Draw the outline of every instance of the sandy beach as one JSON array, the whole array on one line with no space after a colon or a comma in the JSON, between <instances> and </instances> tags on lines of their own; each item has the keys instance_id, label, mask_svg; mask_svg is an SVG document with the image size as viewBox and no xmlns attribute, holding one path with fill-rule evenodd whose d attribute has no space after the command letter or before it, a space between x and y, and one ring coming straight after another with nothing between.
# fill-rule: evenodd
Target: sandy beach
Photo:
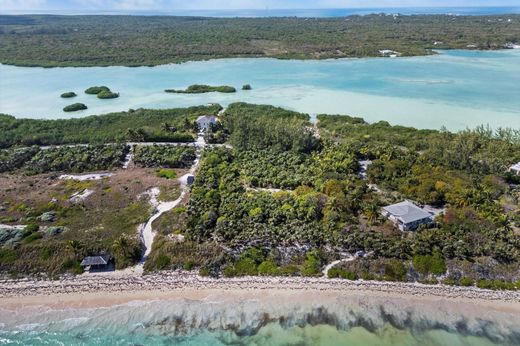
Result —
<instances>
[{"instance_id":1,"label":"sandy beach","mask_svg":"<svg viewBox=\"0 0 520 346\"><path fill-rule=\"evenodd\" d=\"M7 280L0 282L0 325L4 338L30 344L40 339L67 344L82 344L86 337L92 345L105 344L108 337L115 344L160 344L185 341L187 345L226 345L230 344L285 345L286 338L295 344L308 345L393 345L398 344L417 345L422 337L428 340L425 345L517 345L520 340L519 333L520 300L518 292L496 292L476 289L399 283L367 282L320 278L276 278L248 277L229 279L202 278L188 272L166 272L152 275L87 275L53 281Z\"/></svg>"},{"instance_id":2,"label":"sandy beach","mask_svg":"<svg viewBox=\"0 0 520 346\"><path fill-rule=\"evenodd\" d=\"M520 314L520 291L499 291L485 290L472 287L462 287L439 285L427 285L415 283L382 282L374 281L352 281L340 279L289 277L267 277L211 278L201 277L192 272L178 271L166 271L142 276L138 273L108 273L88 274L56 280L9 279L0 281L0 308L11 308L31 305L66 306L104 306L120 304L135 300L181 297L188 299L195 299L214 294L244 294L261 295L274 293L295 294L310 293L324 296L329 294L338 295L352 295L385 298L398 298L434 302L438 300L472 304L508 312Z\"/></svg>"}]
</instances>

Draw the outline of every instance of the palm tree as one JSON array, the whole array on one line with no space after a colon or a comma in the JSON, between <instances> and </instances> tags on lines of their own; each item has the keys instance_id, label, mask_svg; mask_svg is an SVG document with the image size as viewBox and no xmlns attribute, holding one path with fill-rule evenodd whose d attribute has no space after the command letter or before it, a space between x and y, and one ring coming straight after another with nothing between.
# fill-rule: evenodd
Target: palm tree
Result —
<instances>
[{"instance_id":1,"label":"palm tree","mask_svg":"<svg viewBox=\"0 0 520 346\"><path fill-rule=\"evenodd\" d=\"M66 251L70 252L74 257L76 257L81 249L82 245L79 241L75 240L68 240L66 244Z\"/></svg>"},{"instance_id":2,"label":"palm tree","mask_svg":"<svg viewBox=\"0 0 520 346\"><path fill-rule=\"evenodd\" d=\"M364 213L367 218L368 221L372 224L378 221L380 213L379 208L376 204L372 203L370 203L366 205L364 209Z\"/></svg>"}]
</instances>

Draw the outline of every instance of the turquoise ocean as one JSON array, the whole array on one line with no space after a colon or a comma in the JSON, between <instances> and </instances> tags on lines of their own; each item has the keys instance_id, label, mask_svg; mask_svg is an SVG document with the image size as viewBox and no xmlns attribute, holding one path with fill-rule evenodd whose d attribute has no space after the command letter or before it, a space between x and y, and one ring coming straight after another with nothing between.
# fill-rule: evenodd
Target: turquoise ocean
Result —
<instances>
[{"instance_id":1,"label":"turquoise ocean","mask_svg":"<svg viewBox=\"0 0 520 346\"><path fill-rule=\"evenodd\" d=\"M262 58L256 59L222 59L147 67L39 68L0 65L0 112L18 117L44 118L51 119L82 116L141 108L163 108L182 107L217 102L223 105L239 101L275 105L315 115L323 113L359 116L371 122L385 120L393 124L438 129L444 126L452 131L480 125L520 128L520 49L494 51L442 51L432 56L395 58L372 58L305 61ZM184 88L192 84L233 85L239 90L234 94L213 93L193 95L164 93L165 88ZM121 95L118 99L100 100L83 93L84 89L94 85L106 85ZM72 101L86 103L88 110L65 114L61 109ZM59 98L60 93L72 90L79 95L72 100ZM241 91L241 85L252 84L253 91Z\"/></svg>"},{"instance_id":2,"label":"turquoise ocean","mask_svg":"<svg viewBox=\"0 0 520 346\"><path fill-rule=\"evenodd\" d=\"M163 297L155 299L135 300L119 305L101 307L55 308L40 306L10 310L0 309L0 345L149 345L216 346L224 345L291 346L319 345L328 346L413 346L467 346L520 345L520 323L513 313L497 309L439 299L424 301L414 298L379 298L368 293L364 296L328 292L300 293L261 293L253 298L235 297L233 292L222 292L220 298L208 297L200 299L167 299Z\"/></svg>"}]
</instances>

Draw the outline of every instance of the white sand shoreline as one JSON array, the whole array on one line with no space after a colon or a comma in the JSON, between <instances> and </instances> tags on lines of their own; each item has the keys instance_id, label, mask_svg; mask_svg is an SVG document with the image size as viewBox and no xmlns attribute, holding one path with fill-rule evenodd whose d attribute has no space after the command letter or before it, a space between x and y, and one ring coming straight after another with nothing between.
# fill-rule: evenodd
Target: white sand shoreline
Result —
<instances>
[{"instance_id":1,"label":"white sand shoreline","mask_svg":"<svg viewBox=\"0 0 520 346\"><path fill-rule=\"evenodd\" d=\"M374 281L352 281L341 279L290 277L267 277L211 278L201 277L192 272L178 271L165 271L146 275L135 275L119 276L98 274L64 278L57 280L8 279L0 281L0 307L6 305L24 306L32 302L55 302L57 297L68 300L72 305L76 301L84 301L87 297L106 296L119 297L113 301L131 301L130 297L144 297L148 299L165 294L189 296L205 291L220 292L283 292L288 291L296 293L301 292L352 294L367 296L390 297L425 300L444 300L491 306L501 306L505 309L512 309L520 314L520 291L496 291L480 289L473 287L463 287L439 285L427 285L415 283L382 282Z\"/></svg>"}]
</instances>

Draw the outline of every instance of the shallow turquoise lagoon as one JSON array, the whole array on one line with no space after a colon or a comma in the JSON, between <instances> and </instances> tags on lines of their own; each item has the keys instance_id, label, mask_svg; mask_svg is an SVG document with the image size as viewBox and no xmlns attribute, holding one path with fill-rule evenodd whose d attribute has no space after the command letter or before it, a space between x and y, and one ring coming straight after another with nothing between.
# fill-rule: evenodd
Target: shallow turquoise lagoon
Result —
<instances>
[{"instance_id":1,"label":"shallow turquoise lagoon","mask_svg":"<svg viewBox=\"0 0 520 346\"><path fill-rule=\"evenodd\" d=\"M226 59L151 67L51 68L31 68L0 65L0 112L20 117L49 118L77 117L138 108L158 108L181 107L217 102L224 105L238 101L271 104L312 114L327 113L360 116L371 122L385 120L391 123L424 128L439 128L443 126L453 130L487 124L493 127L507 127L520 128L520 49L488 52L470 51L445 51L435 56L402 58L373 58L308 61L265 59ZM236 94L213 93L193 95L169 94L163 91L168 88L184 88L192 84L233 85L239 90ZM119 99L99 100L94 96L84 94L82 90L95 85L106 85L121 94ZM74 102L84 102L90 109L71 114L62 112L63 107ZM64 100L58 96L65 91L75 91L79 97ZM242 84L252 84L253 91L240 91Z\"/></svg>"}]
</instances>

